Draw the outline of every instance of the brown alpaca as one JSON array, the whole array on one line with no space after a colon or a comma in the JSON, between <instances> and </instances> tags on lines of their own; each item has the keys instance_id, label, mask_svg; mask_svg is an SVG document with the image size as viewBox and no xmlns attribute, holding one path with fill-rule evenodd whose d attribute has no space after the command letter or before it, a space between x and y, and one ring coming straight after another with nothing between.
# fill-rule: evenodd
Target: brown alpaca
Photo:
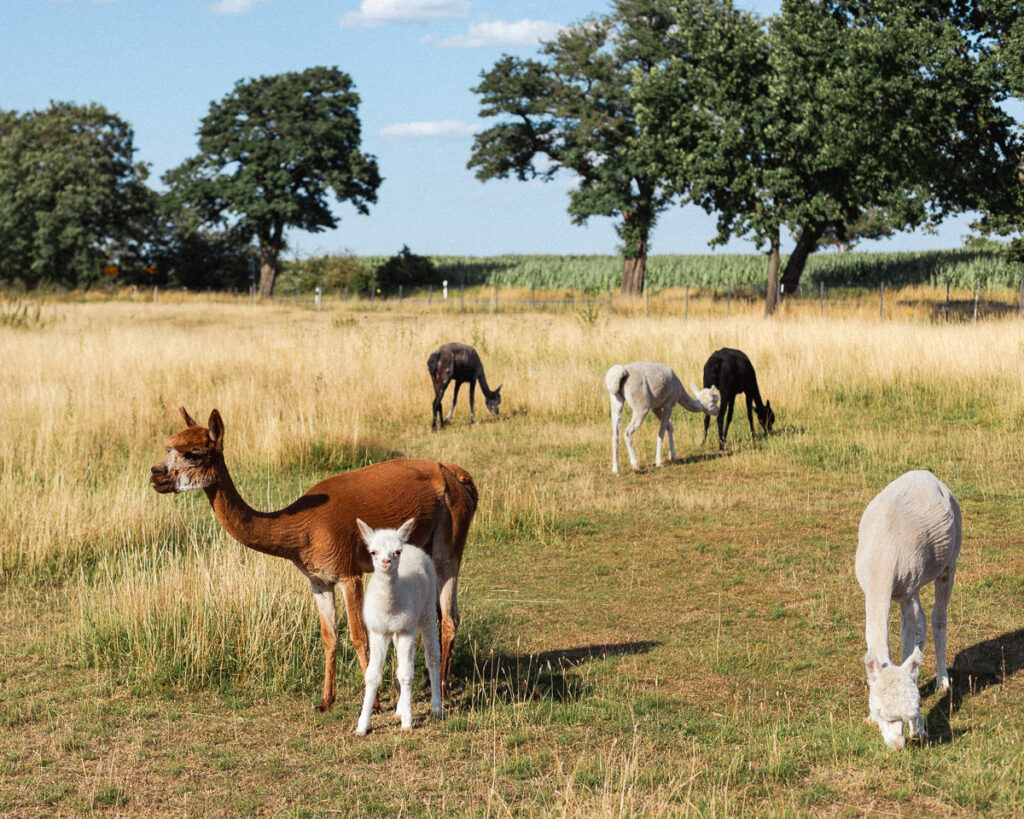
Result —
<instances>
[{"instance_id":1,"label":"brown alpaca","mask_svg":"<svg viewBox=\"0 0 1024 819\"><path fill-rule=\"evenodd\" d=\"M216 408L210 415L208 429L200 427L183 408L179 409L188 427L167 440L167 457L151 469L151 486L161 494L203 488L218 519L231 536L250 549L290 560L310 580L319 615L325 658L324 692L317 710L326 711L334 704L337 628L334 587L341 584L353 644L364 672L368 661L368 639L363 617L363 573L373 572L373 565L355 521L358 517L374 528L396 528L412 517L417 523L408 541L429 553L436 568L441 620L441 688L446 694L452 653L460 618L457 601L457 579L469 527L477 505L478 493L470 475L459 466L434 461L398 459L375 464L322 480L291 505L276 512L260 512L251 508L237 493L223 457L224 425Z\"/></svg>"}]
</instances>

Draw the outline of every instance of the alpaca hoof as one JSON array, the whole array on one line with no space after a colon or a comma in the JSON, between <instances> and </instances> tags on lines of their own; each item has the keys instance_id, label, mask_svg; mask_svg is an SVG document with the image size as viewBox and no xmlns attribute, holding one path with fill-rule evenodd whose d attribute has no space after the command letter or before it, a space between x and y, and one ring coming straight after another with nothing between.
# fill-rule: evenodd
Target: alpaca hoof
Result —
<instances>
[{"instance_id":1,"label":"alpaca hoof","mask_svg":"<svg viewBox=\"0 0 1024 819\"><path fill-rule=\"evenodd\" d=\"M357 727L353 733L357 736L366 736L368 732L368 728Z\"/></svg>"},{"instance_id":2,"label":"alpaca hoof","mask_svg":"<svg viewBox=\"0 0 1024 819\"><path fill-rule=\"evenodd\" d=\"M941 692L950 690L951 686L949 677L944 677L944 678L936 680L936 684L935 688L936 692Z\"/></svg>"},{"instance_id":3,"label":"alpaca hoof","mask_svg":"<svg viewBox=\"0 0 1024 819\"><path fill-rule=\"evenodd\" d=\"M641 474L641 470L637 467L632 467L631 472L636 475L637 475Z\"/></svg>"},{"instance_id":4,"label":"alpaca hoof","mask_svg":"<svg viewBox=\"0 0 1024 819\"><path fill-rule=\"evenodd\" d=\"M333 703L331 702L326 703L322 701L321 703L311 708L314 713L326 713L331 710Z\"/></svg>"}]
</instances>

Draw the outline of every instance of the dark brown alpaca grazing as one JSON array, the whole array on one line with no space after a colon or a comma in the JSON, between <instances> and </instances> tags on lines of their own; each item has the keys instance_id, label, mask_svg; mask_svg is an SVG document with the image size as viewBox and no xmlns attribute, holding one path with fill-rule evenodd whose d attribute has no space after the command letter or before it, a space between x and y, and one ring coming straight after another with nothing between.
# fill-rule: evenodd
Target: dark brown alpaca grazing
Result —
<instances>
[{"instance_id":1,"label":"dark brown alpaca grazing","mask_svg":"<svg viewBox=\"0 0 1024 819\"><path fill-rule=\"evenodd\" d=\"M724 448L729 426L732 419L736 394L745 393L748 418L753 441L754 435L753 412L757 414L758 419L766 434L771 433L775 418L770 402L763 403L759 391L755 371L748 357L741 351L724 347L714 352L705 363L703 373L703 388L717 387L721 395L720 408L717 418L720 450ZM704 416L704 438L701 445L706 444L710 417Z\"/></svg>"},{"instance_id":2,"label":"dark brown alpaca grazing","mask_svg":"<svg viewBox=\"0 0 1024 819\"><path fill-rule=\"evenodd\" d=\"M452 652L460 619L457 601L457 580L467 535L479 499L473 479L459 466L434 461L398 459L386 461L323 480L286 508L273 512L258 512L247 505L234 486L223 456L224 426L217 409L210 414L208 429L200 426L181 408L186 428L167 440L167 458L152 468L150 480L154 490L165 495L200 488L206 492L217 518L232 537L250 549L290 560L310 580L319 615L325 658L323 693L317 710L326 711L334 704L337 625L334 589L341 584L353 644L364 672L368 661L368 639L363 617L363 573L373 572L373 565L356 523L358 517L376 528L396 528L412 517L417 521L409 542L426 550L435 565L441 617L441 693L447 693Z\"/></svg>"},{"instance_id":3,"label":"dark brown alpaca grazing","mask_svg":"<svg viewBox=\"0 0 1024 819\"><path fill-rule=\"evenodd\" d=\"M462 383L469 382L470 396L471 421L475 423L475 388L478 381L485 398L485 404L488 410L497 416L499 412L501 384L492 392L487 384L482 363L476 350L467 344L451 342L442 345L429 356L427 364L431 376L435 394L432 410L432 429L437 429L444 426L452 417L457 399L459 389ZM442 398L447 387L453 379L455 383L451 408L446 416L442 417Z\"/></svg>"}]
</instances>

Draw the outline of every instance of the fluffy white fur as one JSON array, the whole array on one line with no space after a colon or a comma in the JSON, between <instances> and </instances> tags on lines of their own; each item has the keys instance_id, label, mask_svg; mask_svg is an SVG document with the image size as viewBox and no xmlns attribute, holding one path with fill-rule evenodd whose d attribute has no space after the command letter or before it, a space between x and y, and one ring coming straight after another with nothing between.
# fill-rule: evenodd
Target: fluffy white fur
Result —
<instances>
[{"instance_id":1,"label":"fluffy white fur","mask_svg":"<svg viewBox=\"0 0 1024 819\"><path fill-rule=\"evenodd\" d=\"M929 471L906 472L883 489L867 506L860 523L855 565L857 579L865 595L867 653L863 656L868 677L870 718L879 725L886 745L897 750L904 747L902 724L908 722L911 739L926 735L921 717L917 681L928 627L918 591L933 580L935 589L932 624L936 656L936 690L945 690L950 684L945 658L947 609L952 589L962 538L961 512L957 501L948 488ZM902 653L901 666L892 665L888 640L888 619L892 600L901 606L900 633Z\"/></svg>"},{"instance_id":2,"label":"fluffy white fur","mask_svg":"<svg viewBox=\"0 0 1024 819\"><path fill-rule=\"evenodd\" d=\"M356 522L373 560L374 570L366 589L363 612L369 638L369 659L364 677L365 687L363 706L355 733L363 737L369 729L372 710L380 684L389 641L394 641L397 660L397 676L400 686L400 694L396 711L403 729L412 730L411 702L416 632L420 631L431 688L431 713L441 716L440 671L440 647L436 632L436 574L432 561L422 549L406 543L415 526L415 519L408 520L398 529L373 529L357 517Z\"/></svg>"},{"instance_id":3,"label":"fluffy white fur","mask_svg":"<svg viewBox=\"0 0 1024 819\"><path fill-rule=\"evenodd\" d=\"M618 475L618 443L624 404L628 403L632 410L632 418L624 433L631 466L634 472L639 472L637 455L632 438L643 422L648 412L653 411L660 421L657 439L655 465L662 466L662 441L667 431L669 442L669 461L674 460L673 426L670 419L676 402L690 412L717 415L719 408L719 391L713 387L700 390L691 382L690 390L694 393L693 397L688 393L673 370L665 364L646 362L635 362L625 365L613 365L606 373L605 382L610 398L612 429L612 473Z\"/></svg>"}]
</instances>

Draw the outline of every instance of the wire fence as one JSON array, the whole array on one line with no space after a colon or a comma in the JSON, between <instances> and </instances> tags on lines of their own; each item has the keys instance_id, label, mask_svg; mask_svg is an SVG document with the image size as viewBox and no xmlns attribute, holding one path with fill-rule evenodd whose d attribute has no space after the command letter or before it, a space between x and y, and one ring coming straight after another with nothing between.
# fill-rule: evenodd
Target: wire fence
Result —
<instances>
[{"instance_id":1,"label":"wire fence","mask_svg":"<svg viewBox=\"0 0 1024 819\"><path fill-rule=\"evenodd\" d=\"M317 310L341 310L504 314L538 312L577 314L583 320L594 321L605 315L698 317L705 316L759 315L764 313L765 290L745 286L646 288L641 295L628 296L610 287L600 291L574 289L540 289L536 287L505 287L492 285L429 287L406 293L403 287L388 295L373 288L364 293L309 291L274 294L271 303ZM924 284L892 288L883 282L876 287L829 286L825 281L801 287L794 292L779 294L778 314L808 317L875 316L880 320L909 319L942 322L978 321L999 318L1024 318L1024 278L1013 288L965 288L947 284ZM151 301L156 304L211 302L262 305L254 287L244 291L189 290L184 288L131 288L7 295L6 304L23 309L26 304L53 301Z\"/></svg>"}]
</instances>

